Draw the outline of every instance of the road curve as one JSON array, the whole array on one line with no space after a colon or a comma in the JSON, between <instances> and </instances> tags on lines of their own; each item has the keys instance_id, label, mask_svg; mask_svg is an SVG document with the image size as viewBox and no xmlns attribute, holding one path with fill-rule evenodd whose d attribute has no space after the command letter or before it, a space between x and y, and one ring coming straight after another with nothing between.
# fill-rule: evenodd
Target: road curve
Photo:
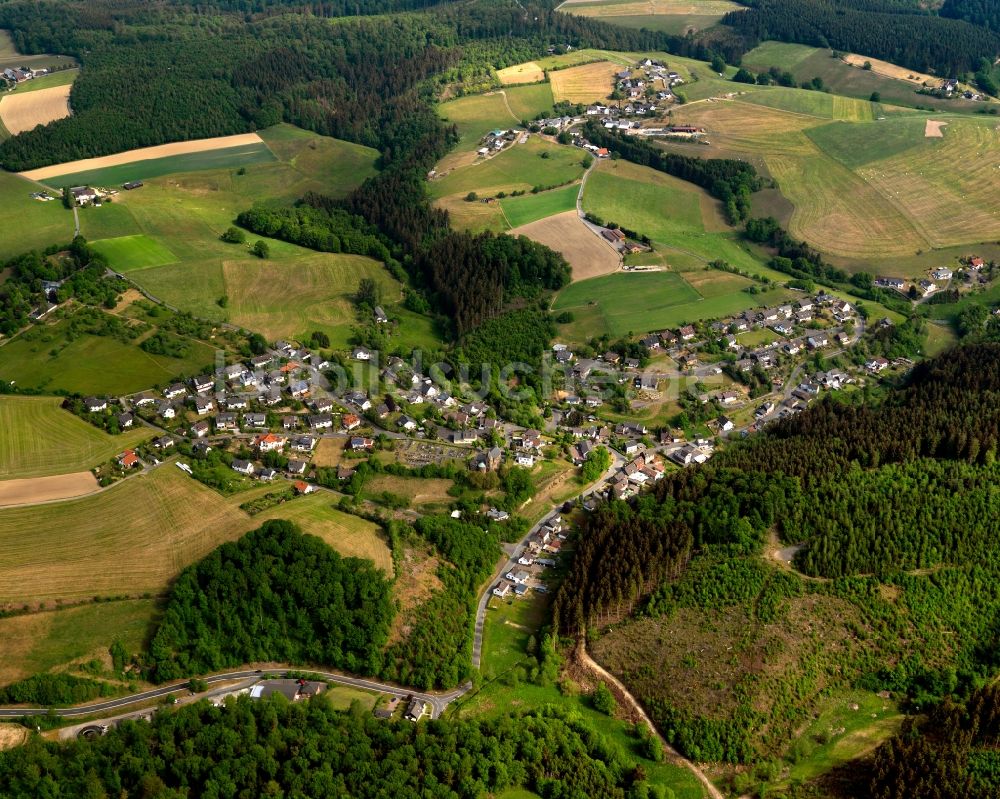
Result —
<instances>
[{"instance_id":1,"label":"road curve","mask_svg":"<svg viewBox=\"0 0 1000 799\"><path fill-rule=\"evenodd\" d=\"M428 703L432 709L432 718L438 718L449 704L472 688L470 682L447 693L422 693L400 686L330 672L318 671L304 667L288 666L284 667L236 671L213 675L201 678L208 684L244 679L263 678L269 676L282 676L291 671L299 671L313 675L329 682L377 692L403 698L412 696ZM122 710L136 704L177 693L189 691L187 681L161 687L140 693L88 705L60 708L9 707L0 709L0 718L14 718L32 715L45 715L51 712L67 718L102 714L107 711Z\"/></svg>"}]
</instances>

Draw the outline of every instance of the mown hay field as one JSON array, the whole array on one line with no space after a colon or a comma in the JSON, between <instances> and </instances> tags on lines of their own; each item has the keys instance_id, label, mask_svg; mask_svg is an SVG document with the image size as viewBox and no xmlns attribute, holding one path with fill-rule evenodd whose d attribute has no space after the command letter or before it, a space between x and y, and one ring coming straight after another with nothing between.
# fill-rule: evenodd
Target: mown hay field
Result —
<instances>
[{"instance_id":1,"label":"mown hay field","mask_svg":"<svg viewBox=\"0 0 1000 799\"><path fill-rule=\"evenodd\" d=\"M71 112L69 104L70 85L66 84L48 87L29 92L16 92L5 95L0 100L0 122L12 136L69 116Z\"/></svg>"},{"instance_id":2,"label":"mown hay field","mask_svg":"<svg viewBox=\"0 0 1000 799\"><path fill-rule=\"evenodd\" d=\"M314 331L322 331L330 336L332 347L346 348L352 329L357 323L352 299L362 278L370 278L378 284L388 305L401 300L399 284L393 280L381 263L362 256L326 253L316 253L293 259L271 262L253 258L227 260L222 263L223 280L230 320L235 324L262 334L269 340L305 338Z\"/></svg>"},{"instance_id":3,"label":"mown hay field","mask_svg":"<svg viewBox=\"0 0 1000 799\"><path fill-rule=\"evenodd\" d=\"M934 118L944 124L941 137L926 137L924 115L901 115L876 120L864 118L865 103L828 95L789 89L780 91L757 92L738 101L703 103L684 109L683 121L704 127L711 142L725 154L760 159L782 193L794 205L788 225L791 232L827 254L849 259L889 259L912 256L920 251L993 241L1000 237L1000 182L996 178L1000 133L991 119L954 115Z\"/></svg>"},{"instance_id":4,"label":"mown hay field","mask_svg":"<svg viewBox=\"0 0 1000 799\"><path fill-rule=\"evenodd\" d=\"M497 71L497 76L501 83L505 85L513 85L531 83L544 80L545 74L541 67L534 61L527 62L502 69Z\"/></svg>"},{"instance_id":5,"label":"mown hay field","mask_svg":"<svg viewBox=\"0 0 1000 799\"><path fill-rule=\"evenodd\" d=\"M607 60L550 72L549 77L555 102L564 101L574 103L590 103L606 99L614 88L614 75L621 70L621 65Z\"/></svg>"},{"instance_id":6,"label":"mown hay field","mask_svg":"<svg viewBox=\"0 0 1000 799\"><path fill-rule=\"evenodd\" d=\"M4 568L0 573L0 604L36 603L126 594L163 593L180 570L199 559L223 541L231 540L258 525L237 507L168 463L149 474L129 479L91 497L48 505L0 510L0 551L4 552Z\"/></svg>"},{"instance_id":7,"label":"mown hay field","mask_svg":"<svg viewBox=\"0 0 1000 799\"><path fill-rule=\"evenodd\" d=\"M0 475L0 480L65 474L86 470L108 460L118 453L151 437L150 432L143 428L128 430L116 436L109 435L60 407L61 399L56 397L0 396Z\"/></svg>"},{"instance_id":8,"label":"mown hay field","mask_svg":"<svg viewBox=\"0 0 1000 799\"><path fill-rule=\"evenodd\" d=\"M580 218L576 210L570 210L510 230L511 235L523 235L561 253L571 265L573 282L616 272L620 269L621 259L617 252L605 241L588 228Z\"/></svg>"}]
</instances>

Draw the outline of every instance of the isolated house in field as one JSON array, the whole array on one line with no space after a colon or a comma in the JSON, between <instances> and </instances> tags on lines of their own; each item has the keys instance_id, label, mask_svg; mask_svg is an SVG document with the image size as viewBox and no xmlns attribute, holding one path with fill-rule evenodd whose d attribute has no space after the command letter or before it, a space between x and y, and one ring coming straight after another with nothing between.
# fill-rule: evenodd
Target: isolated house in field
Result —
<instances>
[{"instance_id":1,"label":"isolated house in field","mask_svg":"<svg viewBox=\"0 0 1000 799\"><path fill-rule=\"evenodd\" d=\"M356 347L352 352L352 359L359 361L370 361L372 357L372 352L366 348L362 347Z\"/></svg>"},{"instance_id":2,"label":"isolated house in field","mask_svg":"<svg viewBox=\"0 0 1000 799\"><path fill-rule=\"evenodd\" d=\"M296 494L303 495L312 493L316 490L315 486L300 480L294 483L293 488Z\"/></svg>"},{"instance_id":3,"label":"isolated house in field","mask_svg":"<svg viewBox=\"0 0 1000 799\"><path fill-rule=\"evenodd\" d=\"M128 449L118 456L118 464L124 469L129 469L141 466L141 462L134 450Z\"/></svg>"},{"instance_id":4,"label":"isolated house in field","mask_svg":"<svg viewBox=\"0 0 1000 799\"><path fill-rule=\"evenodd\" d=\"M80 205L86 205L91 203L98 199L98 195L96 191L90 187L86 186L71 187L69 191L75 204Z\"/></svg>"},{"instance_id":5,"label":"isolated house in field","mask_svg":"<svg viewBox=\"0 0 1000 799\"><path fill-rule=\"evenodd\" d=\"M388 318L385 312L381 306L376 306L373 310L374 319L377 324L384 324L388 322Z\"/></svg>"},{"instance_id":6,"label":"isolated house in field","mask_svg":"<svg viewBox=\"0 0 1000 799\"><path fill-rule=\"evenodd\" d=\"M106 410L108 406L107 400L103 398L93 397L88 397L84 399L83 404L86 411L90 413L96 413Z\"/></svg>"}]
</instances>

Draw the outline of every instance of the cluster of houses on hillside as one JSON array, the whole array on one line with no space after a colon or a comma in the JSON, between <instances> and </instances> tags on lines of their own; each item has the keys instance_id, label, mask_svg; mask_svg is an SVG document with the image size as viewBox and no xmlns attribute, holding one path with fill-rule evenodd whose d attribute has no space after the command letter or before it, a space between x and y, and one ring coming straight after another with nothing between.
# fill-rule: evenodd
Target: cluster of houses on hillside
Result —
<instances>
[{"instance_id":1,"label":"cluster of houses on hillside","mask_svg":"<svg viewBox=\"0 0 1000 799\"><path fill-rule=\"evenodd\" d=\"M513 144L524 133L511 129L494 129L485 135L480 142L482 146L478 149L477 154L482 157L498 152Z\"/></svg>"},{"instance_id":2,"label":"cluster of houses on hillside","mask_svg":"<svg viewBox=\"0 0 1000 799\"><path fill-rule=\"evenodd\" d=\"M567 538L568 529L561 515L555 514L540 524L537 531L529 537L515 567L506 573L492 589L493 596L505 598L511 595L526 596L530 589L545 594L548 589L541 580L542 570L556 565L558 557ZM507 513L492 509L487 515L492 520L506 521Z\"/></svg>"}]
</instances>

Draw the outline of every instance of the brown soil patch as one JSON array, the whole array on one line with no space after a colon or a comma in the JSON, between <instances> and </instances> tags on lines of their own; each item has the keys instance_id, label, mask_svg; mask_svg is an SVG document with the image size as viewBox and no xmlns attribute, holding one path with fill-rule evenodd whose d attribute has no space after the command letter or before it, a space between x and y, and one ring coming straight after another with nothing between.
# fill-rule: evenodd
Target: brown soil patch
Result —
<instances>
[{"instance_id":1,"label":"brown soil patch","mask_svg":"<svg viewBox=\"0 0 1000 799\"><path fill-rule=\"evenodd\" d=\"M525 63L498 70L497 75L500 81L504 85L513 85L538 82L544 80L545 74L541 67L535 61Z\"/></svg>"},{"instance_id":2,"label":"brown soil patch","mask_svg":"<svg viewBox=\"0 0 1000 799\"><path fill-rule=\"evenodd\" d=\"M261 143L262 139L255 133L179 142L131 150L111 155L48 166L20 173L24 177L33 180L42 180L56 176L106 168L108 167L171 156ZM28 92L22 96L29 97L42 92ZM5 98L0 107L1 113L6 102L9 98ZM4 123L8 124L4 115ZM64 87L68 93L69 87Z\"/></svg>"},{"instance_id":3,"label":"brown soil patch","mask_svg":"<svg viewBox=\"0 0 1000 799\"><path fill-rule=\"evenodd\" d=\"M571 210L515 228L510 231L512 235L524 235L561 253L572 266L572 279L576 281L614 273L620 269L621 258L614 248L592 232L579 217L577 211Z\"/></svg>"},{"instance_id":4,"label":"brown soil patch","mask_svg":"<svg viewBox=\"0 0 1000 799\"><path fill-rule=\"evenodd\" d=\"M312 458L312 463L317 466L322 467L336 467L342 462L347 439L321 439L317 445Z\"/></svg>"},{"instance_id":5,"label":"brown soil patch","mask_svg":"<svg viewBox=\"0 0 1000 799\"><path fill-rule=\"evenodd\" d=\"M96 492L99 488L98 482L91 472L77 472L69 474L0 481L0 507L27 505L79 497Z\"/></svg>"},{"instance_id":6,"label":"brown soil patch","mask_svg":"<svg viewBox=\"0 0 1000 799\"><path fill-rule=\"evenodd\" d=\"M925 123L925 138L944 138L943 128L949 123L943 121L927 119Z\"/></svg>"},{"instance_id":7,"label":"brown soil patch","mask_svg":"<svg viewBox=\"0 0 1000 799\"><path fill-rule=\"evenodd\" d=\"M439 560L426 549L407 547L404 551L400 566L400 573L393 587L393 597L399 604L399 612L395 615L389 636L388 645L405 639L411 631L410 619L414 610L429 599L434 593L443 589L443 585L437 575Z\"/></svg>"},{"instance_id":8,"label":"brown soil patch","mask_svg":"<svg viewBox=\"0 0 1000 799\"><path fill-rule=\"evenodd\" d=\"M69 98L71 85L67 85L21 93L8 94L0 100L0 119L8 131L13 135L31 130L40 125L70 116Z\"/></svg>"},{"instance_id":9,"label":"brown soil patch","mask_svg":"<svg viewBox=\"0 0 1000 799\"><path fill-rule=\"evenodd\" d=\"M112 311L112 313L119 314L136 301L144 299L144 297L141 292L133 288L129 288L121 295L121 299Z\"/></svg>"},{"instance_id":10,"label":"brown soil patch","mask_svg":"<svg viewBox=\"0 0 1000 799\"><path fill-rule=\"evenodd\" d=\"M28 738L29 732L26 728L20 725L4 723L0 725L0 751L16 747L26 742Z\"/></svg>"}]
</instances>

